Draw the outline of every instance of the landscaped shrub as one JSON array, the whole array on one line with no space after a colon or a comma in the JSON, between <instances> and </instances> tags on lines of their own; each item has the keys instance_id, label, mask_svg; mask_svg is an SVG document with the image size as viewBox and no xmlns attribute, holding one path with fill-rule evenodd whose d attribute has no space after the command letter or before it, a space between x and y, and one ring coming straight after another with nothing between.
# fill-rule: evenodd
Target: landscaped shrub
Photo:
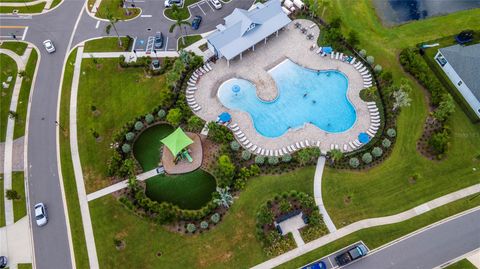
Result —
<instances>
[{"instance_id":1,"label":"landscaped shrub","mask_svg":"<svg viewBox=\"0 0 480 269\"><path fill-rule=\"evenodd\" d=\"M194 115L190 117L187 122L187 130L191 131L192 132L200 132L202 129L205 123L202 119L195 115Z\"/></svg>"},{"instance_id":2,"label":"landscaped shrub","mask_svg":"<svg viewBox=\"0 0 480 269\"><path fill-rule=\"evenodd\" d=\"M387 131L387 135L392 138L394 138L396 136L396 132L395 129L391 128L390 127Z\"/></svg>"},{"instance_id":3,"label":"landscaped shrub","mask_svg":"<svg viewBox=\"0 0 480 269\"><path fill-rule=\"evenodd\" d=\"M231 142L230 145L230 146L233 151L238 151L240 148L240 144L236 141L235 140Z\"/></svg>"},{"instance_id":4,"label":"landscaped shrub","mask_svg":"<svg viewBox=\"0 0 480 269\"><path fill-rule=\"evenodd\" d=\"M129 133L125 134L125 139L128 141L132 141L134 139L135 135L135 133L131 132L127 132Z\"/></svg>"},{"instance_id":5,"label":"landscaped shrub","mask_svg":"<svg viewBox=\"0 0 480 269\"><path fill-rule=\"evenodd\" d=\"M292 156L290 154L287 154L283 155L281 159L282 159L282 162L287 163L291 161L292 160Z\"/></svg>"},{"instance_id":6,"label":"landscaped shrub","mask_svg":"<svg viewBox=\"0 0 480 269\"><path fill-rule=\"evenodd\" d=\"M439 105L435 111L433 112L433 116L438 120L442 122L446 121L449 116L455 111L455 104L453 99L451 95L447 93L442 96L442 101L440 101Z\"/></svg>"},{"instance_id":7,"label":"landscaped shrub","mask_svg":"<svg viewBox=\"0 0 480 269\"><path fill-rule=\"evenodd\" d=\"M218 182L218 186L223 188L231 185L235 170L235 166L234 165L231 161L229 156L225 155L223 155L219 157L218 162L215 168L214 169L213 173Z\"/></svg>"},{"instance_id":8,"label":"landscaped shrub","mask_svg":"<svg viewBox=\"0 0 480 269\"><path fill-rule=\"evenodd\" d=\"M373 156L378 158L379 157L383 154L383 150L379 147L374 147L372 151L372 154Z\"/></svg>"},{"instance_id":9,"label":"landscaped shrub","mask_svg":"<svg viewBox=\"0 0 480 269\"><path fill-rule=\"evenodd\" d=\"M441 131L433 134L429 140L428 143L437 154L439 154L443 153L447 150L448 144L450 137L448 130L444 129Z\"/></svg>"},{"instance_id":10,"label":"landscaped shrub","mask_svg":"<svg viewBox=\"0 0 480 269\"><path fill-rule=\"evenodd\" d=\"M367 51L365 49L361 49L359 52L360 56L365 57L367 55Z\"/></svg>"},{"instance_id":11,"label":"landscaped shrub","mask_svg":"<svg viewBox=\"0 0 480 269\"><path fill-rule=\"evenodd\" d=\"M234 202L232 194L229 192L229 188L228 186L224 188L218 187L216 189L216 193L214 193L214 197L213 202L217 204L218 206L222 206L225 208L229 208L233 203Z\"/></svg>"},{"instance_id":12,"label":"landscaped shrub","mask_svg":"<svg viewBox=\"0 0 480 269\"><path fill-rule=\"evenodd\" d=\"M139 131L139 130L143 129L144 125L141 121L137 121L134 126L135 130Z\"/></svg>"},{"instance_id":13,"label":"landscaped shrub","mask_svg":"<svg viewBox=\"0 0 480 269\"><path fill-rule=\"evenodd\" d=\"M207 229L209 227L209 223L207 221L203 221L200 223L200 227L203 229Z\"/></svg>"},{"instance_id":14,"label":"landscaped shrub","mask_svg":"<svg viewBox=\"0 0 480 269\"><path fill-rule=\"evenodd\" d=\"M167 113L166 119L170 124L174 126L178 126L181 122L183 116L181 110L178 108L174 108L170 110L169 109L168 115Z\"/></svg>"},{"instance_id":15,"label":"landscaped shrub","mask_svg":"<svg viewBox=\"0 0 480 269\"><path fill-rule=\"evenodd\" d=\"M10 200L17 200L21 199L21 197L19 193L15 190L11 189L7 189L5 194L7 199Z\"/></svg>"},{"instance_id":16,"label":"landscaped shrub","mask_svg":"<svg viewBox=\"0 0 480 269\"><path fill-rule=\"evenodd\" d=\"M154 120L154 116L152 114L148 114L145 116L145 120L147 124L151 124Z\"/></svg>"},{"instance_id":17,"label":"landscaped shrub","mask_svg":"<svg viewBox=\"0 0 480 269\"><path fill-rule=\"evenodd\" d=\"M312 163L316 161L320 155L321 153L319 148L304 148L306 149L302 149L296 152L296 154L294 155L296 159L299 163L300 165L304 165Z\"/></svg>"},{"instance_id":18,"label":"landscaped shrub","mask_svg":"<svg viewBox=\"0 0 480 269\"><path fill-rule=\"evenodd\" d=\"M349 164L350 166L354 168L357 168L358 167L360 163L358 158L354 157L352 157L351 159L350 157Z\"/></svg>"},{"instance_id":19,"label":"landscaped shrub","mask_svg":"<svg viewBox=\"0 0 480 269\"><path fill-rule=\"evenodd\" d=\"M259 175L261 170L260 169L257 165L252 165L249 167L241 167L238 172L237 174L236 172L234 187L237 191L243 189L248 179L255 176Z\"/></svg>"},{"instance_id":20,"label":"landscaped shrub","mask_svg":"<svg viewBox=\"0 0 480 269\"><path fill-rule=\"evenodd\" d=\"M261 156L256 156L255 159L255 163L258 164L264 164L265 160L265 157Z\"/></svg>"},{"instance_id":21,"label":"landscaped shrub","mask_svg":"<svg viewBox=\"0 0 480 269\"><path fill-rule=\"evenodd\" d=\"M372 158L373 159L371 154L367 152L368 153L364 153L362 156L362 161L368 164L372 162Z\"/></svg>"},{"instance_id":22,"label":"landscaped shrub","mask_svg":"<svg viewBox=\"0 0 480 269\"><path fill-rule=\"evenodd\" d=\"M186 228L189 233L193 233L195 232L197 228L196 228L195 224L191 223L188 223Z\"/></svg>"},{"instance_id":23,"label":"landscaped shrub","mask_svg":"<svg viewBox=\"0 0 480 269\"><path fill-rule=\"evenodd\" d=\"M274 156L270 156L269 158L268 156L268 163L271 165L275 165L279 163L279 158Z\"/></svg>"},{"instance_id":24,"label":"landscaped shrub","mask_svg":"<svg viewBox=\"0 0 480 269\"><path fill-rule=\"evenodd\" d=\"M367 56L366 61L367 59L367 61L371 66L373 64L375 60L373 56Z\"/></svg>"},{"instance_id":25,"label":"landscaped shrub","mask_svg":"<svg viewBox=\"0 0 480 269\"><path fill-rule=\"evenodd\" d=\"M222 125L220 125L214 122L210 122L209 124L208 122L208 130L209 128L208 138L217 143L227 143L232 142L234 138L233 135L228 128Z\"/></svg>"},{"instance_id":26,"label":"landscaped shrub","mask_svg":"<svg viewBox=\"0 0 480 269\"><path fill-rule=\"evenodd\" d=\"M126 143L122 145L122 151L125 153L129 153L131 150L131 146L128 144Z\"/></svg>"},{"instance_id":27,"label":"landscaped shrub","mask_svg":"<svg viewBox=\"0 0 480 269\"><path fill-rule=\"evenodd\" d=\"M389 148L391 145L391 141L387 138L386 138L382 140L382 146L385 148Z\"/></svg>"},{"instance_id":28,"label":"landscaped shrub","mask_svg":"<svg viewBox=\"0 0 480 269\"><path fill-rule=\"evenodd\" d=\"M166 114L165 110L161 109L157 112L157 115L160 119L164 118Z\"/></svg>"},{"instance_id":29,"label":"landscaped shrub","mask_svg":"<svg viewBox=\"0 0 480 269\"><path fill-rule=\"evenodd\" d=\"M247 150L243 150L242 153L242 159L244 160L248 160L250 159L252 154L251 152Z\"/></svg>"},{"instance_id":30,"label":"landscaped shrub","mask_svg":"<svg viewBox=\"0 0 480 269\"><path fill-rule=\"evenodd\" d=\"M216 224L217 223L220 221L220 214L216 213L214 214L210 217L210 219L211 221Z\"/></svg>"},{"instance_id":31,"label":"landscaped shrub","mask_svg":"<svg viewBox=\"0 0 480 269\"><path fill-rule=\"evenodd\" d=\"M383 71L381 70L383 70L381 65L377 64L376 66L375 64L374 70L377 74L381 72Z\"/></svg>"}]
</instances>

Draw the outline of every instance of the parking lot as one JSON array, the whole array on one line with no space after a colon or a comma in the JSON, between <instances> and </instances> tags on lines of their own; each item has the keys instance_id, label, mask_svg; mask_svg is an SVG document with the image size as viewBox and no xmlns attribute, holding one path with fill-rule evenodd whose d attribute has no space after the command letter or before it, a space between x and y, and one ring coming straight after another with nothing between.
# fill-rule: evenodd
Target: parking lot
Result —
<instances>
[{"instance_id":1,"label":"parking lot","mask_svg":"<svg viewBox=\"0 0 480 269\"><path fill-rule=\"evenodd\" d=\"M364 245L368 250L369 251L371 250L361 241L359 241L344 248L328 255L319 259L314 262L308 264L308 265L322 261L326 264L327 267L325 268L329 269L334 268L338 268L335 261L335 257L339 255L340 253L353 247L360 244ZM306 265L301 268L308 266Z\"/></svg>"}]
</instances>

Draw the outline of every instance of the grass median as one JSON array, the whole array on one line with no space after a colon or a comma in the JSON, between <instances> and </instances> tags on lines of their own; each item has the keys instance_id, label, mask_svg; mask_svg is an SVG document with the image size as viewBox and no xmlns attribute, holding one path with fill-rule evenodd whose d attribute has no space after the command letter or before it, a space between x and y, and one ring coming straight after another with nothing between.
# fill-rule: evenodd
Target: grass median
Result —
<instances>
[{"instance_id":1,"label":"grass median","mask_svg":"<svg viewBox=\"0 0 480 269\"><path fill-rule=\"evenodd\" d=\"M3 41L3 42L0 46L0 48L10 50L14 52L20 56L22 56L25 52L28 45L28 44L24 42L12 41Z\"/></svg>"},{"instance_id":2,"label":"grass median","mask_svg":"<svg viewBox=\"0 0 480 269\"><path fill-rule=\"evenodd\" d=\"M6 226L5 225L5 211L4 188L4 179L3 174L0 174L0 227Z\"/></svg>"},{"instance_id":3,"label":"grass median","mask_svg":"<svg viewBox=\"0 0 480 269\"><path fill-rule=\"evenodd\" d=\"M188 36L184 36L184 40L185 44L183 43L182 38L183 37L178 38L177 45L178 50L180 50L189 46L198 41L202 39L201 35L190 35Z\"/></svg>"},{"instance_id":4,"label":"grass median","mask_svg":"<svg viewBox=\"0 0 480 269\"><path fill-rule=\"evenodd\" d=\"M16 200L13 201L14 222L15 222L26 216L26 196L25 192L24 173L22 172L13 172L12 175L12 189L16 191L19 195L20 199Z\"/></svg>"},{"instance_id":5,"label":"grass median","mask_svg":"<svg viewBox=\"0 0 480 269\"><path fill-rule=\"evenodd\" d=\"M7 88L3 88L3 84L1 87L0 102L2 104L0 107L0 142L4 142L6 138L7 124L9 116L10 106L12 96L16 79L17 79L18 68L16 63L14 59L5 54L0 54L0 64L1 68L0 77L0 82L9 84ZM7 82L8 77L12 77L12 81Z\"/></svg>"},{"instance_id":6,"label":"grass median","mask_svg":"<svg viewBox=\"0 0 480 269\"><path fill-rule=\"evenodd\" d=\"M42 2L40 3L35 5L29 6L25 6L21 5L16 7L2 6L0 6L0 13L11 13L15 10L17 10L19 14L20 13L39 13L43 12L46 2Z\"/></svg>"},{"instance_id":7,"label":"grass median","mask_svg":"<svg viewBox=\"0 0 480 269\"><path fill-rule=\"evenodd\" d=\"M105 37L103 38L91 40L85 43L84 49L84 53L95 52L123 52L127 50L129 46L129 41L130 41L128 37L120 37L123 46L119 46L118 39L117 37Z\"/></svg>"}]
</instances>

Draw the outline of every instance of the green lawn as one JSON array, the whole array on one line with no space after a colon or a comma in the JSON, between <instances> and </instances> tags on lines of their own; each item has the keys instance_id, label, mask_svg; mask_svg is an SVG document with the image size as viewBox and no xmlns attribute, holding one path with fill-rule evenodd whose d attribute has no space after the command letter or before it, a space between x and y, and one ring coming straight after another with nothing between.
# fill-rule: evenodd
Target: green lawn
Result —
<instances>
[{"instance_id":1,"label":"green lawn","mask_svg":"<svg viewBox=\"0 0 480 269\"><path fill-rule=\"evenodd\" d=\"M410 96L412 100L411 106L403 110L398 119L398 135L396 144L390 157L382 165L364 172L360 172L326 169L323 182L323 192L325 205L338 228L361 219L395 214L437 197L480 182L480 161L474 158L480 154L480 146L478 139L480 132L480 125L473 125L459 107L447 124L451 127L452 135L452 142L446 159L442 161L428 161L416 151L416 142L422 133L423 123L428 113L424 92L417 84L412 82L414 89ZM454 14L410 23L392 28L384 28L378 20L369 1L337 0L331 13L341 17L347 33L349 29L356 29L363 47L387 70L391 70L397 82L400 78L410 78L403 71L397 60L397 55L402 48L415 45L423 40L431 40L441 36L451 35L465 28L480 28L479 24L474 23L480 14L480 9L459 12ZM415 184L409 184L408 179L413 173L420 173L421 179ZM442 31L435 31L441 27Z\"/></svg>"},{"instance_id":2,"label":"green lawn","mask_svg":"<svg viewBox=\"0 0 480 269\"><path fill-rule=\"evenodd\" d=\"M122 1L116 0L102 0L98 9L97 13L95 14L96 16L97 17L106 19L109 13L114 17L120 20L124 20L133 18L139 15L140 13L140 9L138 8L128 8L129 12L130 10L130 15L127 16L125 13L125 9L121 6ZM113 28L111 31L114 32Z\"/></svg>"},{"instance_id":3,"label":"green lawn","mask_svg":"<svg viewBox=\"0 0 480 269\"><path fill-rule=\"evenodd\" d=\"M133 150L135 158L140 164L142 168L145 172L157 167L160 161L161 156L160 151L164 144L159 141L172 133L174 129L171 125L167 124L161 124L150 127L146 130L138 137L133 146Z\"/></svg>"},{"instance_id":4,"label":"green lawn","mask_svg":"<svg viewBox=\"0 0 480 269\"><path fill-rule=\"evenodd\" d=\"M0 173L0 227L6 226L5 225L5 212L4 195L4 182L3 173Z\"/></svg>"},{"instance_id":5,"label":"green lawn","mask_svg":"<svg viewBox=\"0 0 480 269\"><path fill-rule=\"evenodd\" d=\"M5 54L0 54L0 84L7 81L8 76L12 76L12 80L9 84L9 88L5 89L4 90L3 85L0 85L0 103L2 104L0 107L0 142L4 142L6 137L6 132L8 119L8 115L10 110L11 99L18 71L16 63L13 59Z\"/></svg>"},{"instance_id":6,"label":"green lawn","mask_svg":"<svg viewBox=\"0 0 480 269\"><path fill-rule=\"evenodd\" d=\"M446 267L446 268L451 269L477 269L477 267L473 265L470 261L466 259L463 259L459 261Z\"/></svg>"},{"instance_id":7,"label":"green lawn","mask_svg":"<svg viewBox=\"0 0 480 269\"><path fill-rule=\"evenodd\" d=\"M416 217L399 223L375 227L361 230L346 236L338 240L316 249L295 259L283 264L276 268L297 268L314 261L326 255L362 239L371 250L379 247L391 241L413 232L421 228L438 221L466 210L480 205L480 197L473 195L435 209Z\"/></svg>"},{"instance_id":8,"label":"green lawn","mask_svg":"<svg viewBox=\"0 0 480 269\"><path fill-rule=\"evenodd\" d=\"M185 20L189 18L190 17L190 13L188 7L190 5L199 1L201 0L184 0L184 4L183 7L178 9L179 15L179 17L183 20ZM166 8L164 11L165 16L170 19L174 21L172 9L170 8Z\"/></svg>"},{"instance_id":9,"label":"green lawn","mask_svg":"<svg viewBox=\"0 0 480 269\"><path fill-rule=\"evenodd\" d=\"M12 13L14 9L15 10L18 10L18 13L41 13L44 9L46 2L42 2L40 3L35 5L29 6L20 6L14 7L0 6L0 13Z\"/></svg>"},{"instance_id":10,"label":"green lawn","mask_svg":"<svg viewBox=\"0 0 480 269\"><path fill-rule=\"evenodd\" d=\"M71 156L69 137L68 133L60 132L59 138L60 144L60 153L61 169L69 219L73 244L76 267L79 268L88 268L89 265L84 233L82 224L82 220L77 191L75 178ZM76 52L76 48L69 56L66 63L62 87L60 111L60 124L63 126L69 126L69 109L71 88Z\"/></svg>"},{"instance_id":11,"label":"green lawn","mask_svg":"<svg viewBox=\"0 0 480 269\"><path fill-rule=\"evenodd\" d=\"M156 201L161 202L165 201L177 205L183 209L199 209L212 199L212 194L215 190L216 186L216 182L214 177L208 173L200 169L196 170L196 171L180 175L159 175L151 178L146 181L147 186L146 191L147 196Z\"/></svg>"},{"instance_id":12,"label":"green lawn","mask_svg":"<svg viewBox=\"0 0 480 269\"><path fill-rule=\"evenodd\" d=\"M21 264L17 264L18 267L16 268L21 269L32 269L32 264L28 264L25 263Z\"/></svg>"},{"instance_id":13,"label":"green lawn","mask_svg":"<svg viewBox=\"0 0 480 269\"><path fill-rule=\"evenodd\" d=\"M25 132L26 119L28 107L28 103L32 86L33 79L37 65L38 55L37 51L33 49L29 57L26 68L25 70L26 74L23 78L16 111L17 113L17 117L15 121L14 135L14 139L24 136Z\"/></svg>"},{"instance_id":14,"label":"green lawn","mask_svg":"<svg viewBox=\"0 0 480 269\"><path fill-rule=\"evenodd\" d=\"M24 177L24 173L22 172L13 172L12 175L12 189L17 191L20 195L21 199L13 201L14 219L15 222L19 220L23 217L26 216L26 197L25 190Z\"/></svg>"},{"instance_id":15,"label":"green lawn","mask_svg":"<svg viewBox=\"0 0 480 269\"><path fill-rule=\"evenodd\" d=\"M121 37L122 42L122 46L119 46L117 37L106 37L102 38L89 41L85 43L84 51L85 53L92 52L122 52L128 50L129 40L127 37Z\"/></svg>"},{"instance_id":16,"label":"green lawn","mask_svg":"<svg viewBox=\"0 0 480 269\"><path fill-rule=\"evenodd\" d=\"M97 59L97 64L91 59L84 59L82 63L82 73L80 81L78 97L78 134L80 155L87 193L94 191L111 184L106 172L107 163L111 155L110 143L112 142L112 134L120 129L126 123L139 115L146 114L159 105L162 99L161 94L167 90L164 76L157 76L149 78L144 76L143 68L132 68L118 69L118 59ZM96 140L92 134L93 130L99 133L100 138ZM96 106L96 112L92 111L91 106Z\"/></svg>"},{"instance_id":17,"label":"green lawn","mask_svg":"<svg viewBox=\"0 0 480 269\"><path fill-rule=\"evenodd\" d=\"M201 35L192 35L188 36L185 36L184 39L185 44L183 44L181 36L180 38L179 38L177 42L177 46L178 50L180 50L191 45L192 44L202 39Z\"/></svg>"},{"instance_id":18,"label":"green lawn","mask_svg":"<svg viewBox=\"0 0 480 269\"><path fill-rule=\"evenodd\" d=\"M100 267L105 268L133 267L138 268L247 268L268 259L255 235L255 217L259 206L276 194L284 191L297 190L313 195L312 183L313 185L313 166L286 175L257 177L250 180L246 187L219 224L212 230L199 235L189 236L168 231L164 228L144 219L140 218L128 210L111 196L107 196L90 202L90 209ZM120 238L126 242L126 248L120 251L116 250L113 239ZM159 251L161 256L156 256Z\"/></svg>"},{"instance_id":19,"label":"green lawn","mask_svg":"<svg viewBox=\"0 0 480 269\"><path fill-rule=\"evenodd\" d=\"M0 48L10 50L21 56L24 54L28 45L27 43L18 41L3 41L3 42L0 46Z\"/></svg>"},{"instance_id":20,"label":"green lawn","mask_svg":"<svg viewBox=\"0 0 480 269\"><path fill-rule=\"evenodd\" d=\"M51 5L50 9L52 9L61 3L63 0L53 0L52 4Z\"/></svg>"}]
</instances>

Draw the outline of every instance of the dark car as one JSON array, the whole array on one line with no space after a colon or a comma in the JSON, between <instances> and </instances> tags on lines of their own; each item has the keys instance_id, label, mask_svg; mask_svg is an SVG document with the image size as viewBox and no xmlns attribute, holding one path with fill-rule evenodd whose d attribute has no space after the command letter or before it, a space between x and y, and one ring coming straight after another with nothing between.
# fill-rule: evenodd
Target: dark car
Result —
<instances>
[{"instance_id":1,"label":"dark car","mask_svg":"<svg viewBox=\"0 0 480 269\"><path fill-rule=\"evenodd\" d=\"M194 30L198 30L201 22L202 21L202 17L200 16L195 16L193 20L192 21L192 29Z\"/></svg>"},{"instance_id":2,"label":"dark car","mask_svg":"<svg viewBox=\"0 0 480 269\"><path fill-rule=\"evenodd\" d=\"M337 262L338 266L343 266L366 255L368 251L364 245L360 244L356 246L344 252L343 252L335 257L335 261Z\"/></svg>"},{"instance_id":3,"label":"dark car","mask_svg":"<svg viewBox=\"0 0 480 269\"><path fill-rule=\"evenodd\" d=\"M153 61L152 59L151 68L154 71L160 70L161 67L160 62L158 59L154 59Z\"/></svg>"},{"instance_id":4,"label":"dark car","mask_svg":"<svg viewBox=\"0 0 480 269\"><path fill-rule=\"evenodd\" d=\"M161 32L157 32L155 35L154 44L154 48L157 49L161 49L163 46L163 39L164 41L163 34Z\"/></svg>"},{"instance_id":5,"label":"dark car","mask_svg":"<svg viewBox=\"0 0 480 269\"><path fill-rule=\"evenodd\" d=\"M326 269L327 267L325 263L326 262L320 261L313 263L306 266L301 269Z\"/></svg>"},{"instance_id":6,"label":"dark car","mask_svg":"<svg viewBox=\"0 0 480 269\"><path fill-rule=\"evenodd\" d=\"M0 256L0 268L6 268L8 261L6 257L4 256Z\"/></svg>"}]
</instances>

